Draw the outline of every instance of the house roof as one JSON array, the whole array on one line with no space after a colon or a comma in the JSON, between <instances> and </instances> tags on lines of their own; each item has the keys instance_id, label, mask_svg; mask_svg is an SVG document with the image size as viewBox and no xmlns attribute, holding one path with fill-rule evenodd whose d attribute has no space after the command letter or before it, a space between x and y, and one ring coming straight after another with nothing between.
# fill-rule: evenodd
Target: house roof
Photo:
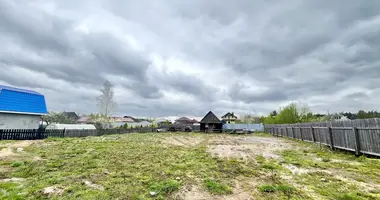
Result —
<instances>
[{"instance_id":1,"label":"house roof","mask_svg":"<svg viewBox=\"0 0 380 200\"><path fill-rule=\"evenodd\" d=\"M74 112L63 112L63 115L64 113L67 117L77 120L75 119L79 119L79 116Z\"/></svg>"},{"instance_id":2,"label":"house roof","mask_svg":"<svg viewBox=\"0 0 380 200\"><path fill-rule=\"evenodd\" d=\"M191 119L187 117L182 117L175 120L177 122L182 122L193 123L197 123L199 122L195 119Z\"/></svg>"},{"instance_id":3,"label":"house roof","mask_svg":"<svg viewBox=\"0 0 380 200\"><path fill-rule=\"evenodd\" d=\"M41 115L48 114L44 95L34 91L17 88L6 86L0 85L0 113L17 113L22 114Z\"/></svg>"},{"instance_id":4,"label":"house roof","mask_svg":"<svg viewBox=\"0 0 380 200\"><path fill-rule=\"evenodd\" d=\"M81 117L76 121L79 122L88 122L90 119L90 117L84 116L85 117Z\"/></svg>"},{"instance_id":5,"label":"house roof","mask_svg":"<svg viewBox=\"0 0 380 200\"><path fill-rule=\"evenodd\" d=\"M234 115L234 113L231 113L229 112L227 113L221 117L223 118L232 117L232 118L236 118L237 120L237 116Z\"/></svg>"},{"instance_id":6,"label":"house roof","mask_svg":"<svg viewBox=\"0 0 380 200\"><path fill-rule=\"evenodd\" d=\"M182 117L175 120L176 121L191 121L191 119L187 117Z\"/></svg>"},{"instance_id":7,"label":"house roof","mask_svg":"<svg viewBox=\"0 0 380 200\"><path fill-rule=\"evenodd\" d=\"M220 119L211 111L210 110L200 122L201 123L222 123Z\"/></svg>"},{"instance_id":8,"label":"house roof","mask_svg":"<svg viewBox=\"0 0 380 200\"><path fill-rule=\"evenodd\" d=\"M122 117L114 117L112 118L116 121L114 122L135 122L132 118Z\"/></svg>"}]
</instances>

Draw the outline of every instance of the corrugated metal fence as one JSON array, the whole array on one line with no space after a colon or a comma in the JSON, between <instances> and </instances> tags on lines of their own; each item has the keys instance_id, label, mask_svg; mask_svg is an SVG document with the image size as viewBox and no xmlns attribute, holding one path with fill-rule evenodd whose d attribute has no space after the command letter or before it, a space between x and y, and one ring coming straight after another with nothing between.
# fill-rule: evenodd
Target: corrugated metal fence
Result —
<instances>
[{"instance_id":1,"label":"corrugated metal fence","mask_svg":"<svg viewBox=\"0 0 380 200\"><path fill-rule=\"evenodd\" d=\"M262 124L224 124L223 127L224 130L238 130L245 129L259 131L264 131L264 125Z\"/></svg>"},{"instance_id":2,"label":"corrugated metal fence","mask_svg":"<svg viewBox=\"0 0 380 200\"><path fill-rule=\"evenodd\" d=\"M340 149L355 152L356 155L365 154L369 155L380 156L380 118L374 118L372 119L367 119L344 121L312 123L290 124L269 124L265 125L265 132L278 136L288 137L330 146L333 149Z\"/></svg>"}]
</instances>

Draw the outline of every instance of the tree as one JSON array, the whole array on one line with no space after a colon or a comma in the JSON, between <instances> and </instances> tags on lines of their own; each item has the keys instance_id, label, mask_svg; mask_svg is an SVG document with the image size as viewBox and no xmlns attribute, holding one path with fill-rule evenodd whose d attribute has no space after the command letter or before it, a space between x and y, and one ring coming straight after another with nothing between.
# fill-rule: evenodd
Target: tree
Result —
<instances>
[{"instance_id":1,"label":"tree","mask_svg":"<svg viewBox=\"0 0 380 200\"><path fill-rule=\"evenodd\" d=\"M271 112L270 115L270 116L274 117L277 116L277 111L275 110Z\"/></svg>"},{"instance_id":2,"label":"tree","mask_svg":"<svg viewBox=\"0 0 380 200\"><path fill-rule=\"evenodd\" d=\"M260 117L255 116L247 114L248 115L244 115L240 120L241 123L250 124L261 123L261 121Z\"/></svg>"},{"instance_id":3,"label":"tree","mask_svg":"<svg viewBox=\"0 0 380 200\"><path fill-rule=\"evenodd\" d=\"M103 85L102 89L100 89L101 95L96 98L97 102L97 105L99 109L99 112L107 118L109 117L109 114L113 114L112 113L116 107L116 103L114 100L114 95L113 86L109 81L105 81Z\"/></svg>"},{"instance_id":4,"label":"tree","mask_svg":"<svg viewBox=\"0 0 380 200\"><path fill-rule=\"evenodd\" d=\"M56 112L49 112L47 115L43 116L42 115L42 120L48 125L52 123L67 124L73 124L76 122L73 120L65 114L64 113Z\"/></svg>"},{"instance_id":5,"label":"tree","mask_svg":"<svg viewBox=\"0 0 380 200\"><path fill-rule=\"evenodd\" d=\"M269 114L270 115L264 118L264 123L267 124L288 124L306 122L316 121L316 118L315 118L307 105L299 103L300 104L292 103L282 108L278 114L274 111Z\"/></svg>"}]
</instances>

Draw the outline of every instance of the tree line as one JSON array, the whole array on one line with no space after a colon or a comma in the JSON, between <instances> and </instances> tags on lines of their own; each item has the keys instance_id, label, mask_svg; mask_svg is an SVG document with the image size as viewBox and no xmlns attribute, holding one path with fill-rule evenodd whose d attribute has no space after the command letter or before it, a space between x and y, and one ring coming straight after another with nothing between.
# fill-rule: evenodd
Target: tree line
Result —
<instances>
[{"instance_id":1,"label":"tree line","mask_svg":"<svg viewBox=\"0 0 380 200\"><path fill-rule=\"evenodd\" d=\"M360 119L375 118L380 118L380 112L376 111L368 111L360 110L356 113L348 112L344 112L328 114L312 113L311 109L307 105L303 104L292 103L282 108L278 111L272 111L269 115L256 118L256 122L267 124L287 124L298 123L317 122L321 122L332 121L342 119L343 116L350 120Z\"/></svg>"}]
</instances>

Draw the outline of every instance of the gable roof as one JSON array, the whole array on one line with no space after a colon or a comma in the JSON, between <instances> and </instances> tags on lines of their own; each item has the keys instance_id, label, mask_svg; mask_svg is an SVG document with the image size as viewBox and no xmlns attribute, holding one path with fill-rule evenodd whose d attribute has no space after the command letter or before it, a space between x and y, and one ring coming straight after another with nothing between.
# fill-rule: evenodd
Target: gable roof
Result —
<instances>
[{"instance_id":1,"label":"gable roof","mask_svg":"<svg viewBox=\"0 0 380 200\"><path fill-rule=\"evenodd\" d=\"M17 88L1 85L0 86L0 113L16 113L23 114L38 115L42 115L47 114L47 109L44 95L34 91Z\"/></svg>"},{"instance_id":2,"label":"gable roof","mask_svg":"<svg viewBox=\"0 0 380 200\"><path fill-rule=\"evenodd\" d=\"M219 118L211 111L210 110L200 122L201 123L222 123L220 119L219 121Z\"/></svg>"},{"instance_id":3,"label":"gable roof","mask_svg":"<svg viewBox=\"0 0 380 200\"><path fill-rule=\"evenodd\" d=\"M231 113L229 112L227 113L221 117L223 118L232 117L232 118L236 118L237 120L237 116L234 115L234 113Z\"/></svg>"},{"instance_id":4,"label":"gable roof","mask_svg":"<svg viewBox=\"0 0 380 200\"><path fill-rule=\"evenodd\" d=\"M64 114L68 117L75 120L79 119L79 116L74 112L63 112L63 114Z\"/></svg>"}]
</instances>

